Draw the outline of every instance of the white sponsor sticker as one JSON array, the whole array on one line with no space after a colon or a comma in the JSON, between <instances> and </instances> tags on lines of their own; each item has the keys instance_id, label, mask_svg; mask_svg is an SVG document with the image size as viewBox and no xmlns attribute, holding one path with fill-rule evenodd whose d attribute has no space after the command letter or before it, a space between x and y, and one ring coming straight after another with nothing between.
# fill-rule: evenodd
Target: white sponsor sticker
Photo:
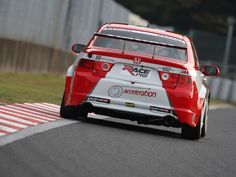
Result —
<instances>
[{"instance_id":1,"label":"white sponsor sticker","mask_svg":"<svg viewBox=\"0 0 236 177\"><path fill-rule=\"evenodd\" d=\"M157 97L157 93L156 92L149 89L141 88L124 87L120 86L115 86L111 87L108 91L108 95L111 97L117 98L123 95L131 95L143 97L155 98Z\"/></svg>"},{"instance_id":2,"label":"white sponsor sticker","mask_svg":"<svg viewBox=\"0 0 236 177\"><path fill-rule=\"evenodd\" d=\"M126 75L134 76L137 77L146 78L150 78L150 76L151 70L146 68L139 67L130 65L124 65L121 72Z\"/></svg>"}]
</instances>

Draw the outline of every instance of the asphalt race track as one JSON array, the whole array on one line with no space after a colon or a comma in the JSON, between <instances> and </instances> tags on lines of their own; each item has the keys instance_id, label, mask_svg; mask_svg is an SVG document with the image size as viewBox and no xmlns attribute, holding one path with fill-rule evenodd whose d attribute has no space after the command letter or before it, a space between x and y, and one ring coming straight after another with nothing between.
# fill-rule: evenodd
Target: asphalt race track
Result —
<instances>
[{"instance_id":1,"label":"asphalt race track","mask_svg":"<svg viewBox=\"0 0 236 177\"><path fill-rule=\"evenodd\" d=\"M209 127L207 137L198 141L193 141L181 139L180 133L180 129L169 129L160 127L146 126L140 126L132 122L113 119L107 119L103 120L95 119L90 119L85 122L79 122L33 135L26 138L0 147L0 177L86 177L149 177L155 177L159 176L170 177L188 177L199 176L203 177L207 176L212 177L232 177L236 175L236 108L211 110L209 114Z\"/></svg>"}]
</instances>

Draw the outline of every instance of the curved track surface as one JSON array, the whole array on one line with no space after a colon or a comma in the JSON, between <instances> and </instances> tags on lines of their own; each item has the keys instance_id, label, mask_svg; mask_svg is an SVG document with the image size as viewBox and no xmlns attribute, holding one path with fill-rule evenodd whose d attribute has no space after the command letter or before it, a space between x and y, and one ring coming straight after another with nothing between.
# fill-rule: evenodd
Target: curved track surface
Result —
<instances>
[{"instance_id":1,"label":"curved track surface","mask_svg":"<svg viewBox=\"0 0 236 177\"><path fill-rule=\"evenodd\" d=\"M169 177L177 176L186 177L199 176L203 177L208 176L231 177L236 175L236 108L211 110L209 114L209 128L207 137L198 141L182 140L179 129L174 129L150 126L139 126L132 122L114 119L99 120L97 119L90 119L85 122L80 122L51 130L31 136L21 140L0 147L0 177L33 177L50 177L54 176L61 177L114 177L118 176L127 177L135 176L152 177L162 176Z\"/></svg>"}]
</instances>

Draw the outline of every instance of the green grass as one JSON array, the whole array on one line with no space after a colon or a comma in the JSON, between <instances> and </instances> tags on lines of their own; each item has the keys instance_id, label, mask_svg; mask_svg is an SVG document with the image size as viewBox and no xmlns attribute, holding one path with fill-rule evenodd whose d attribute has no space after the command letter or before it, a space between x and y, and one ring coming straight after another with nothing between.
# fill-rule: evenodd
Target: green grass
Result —
<instances>
[{"instance_id":1,"label":"green grass","mask_svg":"<svg viewBox=\"0 0 236 177\"><path fill-rule=\"evenodd\" d=\"M39 102L45 102L57 104L60 104L64 89L65 77L61 75L43 74L21 73L0 73L0 103L4 103L8 104L12 103ZM210 104L213 105L222 104L226 104L227 102L222 101L214 99L211 99Z\"/></svg>"},{"instance_id":2,"label":"green grass","mask_svg":"<svg viewBox=\"0 0 236 177\"><path fill-rule=\"evenodd\" d=\"M227 104L231 104L228 102L216 99L211 99L210 101L210 105L214 105Z\"/></svg>"},{"instance_id":3,"label":"green grass","mask_svg":"<svg viewBox=\"0 0 236 177\"><path fill-rule=\"evenodd\" d=\"M0 73L0 103L5 103L9 104L12 103L39 102L43 102L54 103L59 105L60 104L63 93L65 80L65 77L61 75L43 74L21 73Z\"/></svg>"}]
</instances>

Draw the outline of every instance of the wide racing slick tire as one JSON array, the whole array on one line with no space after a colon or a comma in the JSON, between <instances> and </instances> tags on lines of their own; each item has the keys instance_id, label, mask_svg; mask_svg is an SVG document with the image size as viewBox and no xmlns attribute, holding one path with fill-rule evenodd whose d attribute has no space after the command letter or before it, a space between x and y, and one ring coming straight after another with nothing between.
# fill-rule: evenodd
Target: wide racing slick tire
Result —
<instances>
[{"instance_id":1,"label":"wide racing slick tire","mask_svg":"<svg viewBox=\"0 0 236 177\"><path fill-rule=\"evenodd\" d=\"M89 103L85 103L80 106L78 120L83 121L85 121L87 119L89 111L90 112L92 112L92 105Z\"/></svg>"},{"instance_id":2,"label":"wide racing slick tire","mask_svg":"<svg viewBox=\"0 0 236 177\"><path fill-rule=\"evenodd\" d=\"M87 110L81 109L80 108L79 114L77 118L77 119L81 121L85 121L87 118L88 114Z\"/></svg>"},{"instance_id":3,"label":"wide racing slick tire","mask_svg":"<svg viewBox=\"0 0 236 177\"><path fill-rule=\"evenodd\" d=\"M210 101L206 100L205 110L204 113L203 124L201 132L201 137L205 137L207 132L208 124L208 114L209 106L209 102Z\"/></svg>"},{"instance_id":4,"label":"wide racing slick tire","mask_svg":"<svg viewBox=\"0 0 236 177\"><path fill-rule=\"evenodd\" d=\"M60 113L60 114L62 118L69 119L77 119L79 114L79 107L75 106L65 106L64 101L64 94L61 102Z\"/></svg>"},{"instance_id":5,"label":"wide racing slick tire","mask_svg":"<svg viewBox=\"0 0 236 177\"><path fill-rule=\"evenodd\" d=\"M204 106L203 105L202 109L198 123L196 127L192 127L188 125L184 124L182 127L182 131L181 133L183 138L188 139L195 140L200 139L200 138L205 136L207 131L208 115L207 117L208 107L208 103L209 105L208 99L205 99Z\"/></svg>"},{"instance_id":6,"label":"wide racing slick tire","mask_svg":"<svg viewBox=\"0 0 236 177\"><path fill-rule=\"evenodd\" d=\"M200 118L198 123L196 127L192 127L188 125L184 124L185 125L182 125L181 133L183 138L186 139L195 140L200 139L201 135L201 121L202 117L200 114Z\"/></svg>"}]
</instances>

